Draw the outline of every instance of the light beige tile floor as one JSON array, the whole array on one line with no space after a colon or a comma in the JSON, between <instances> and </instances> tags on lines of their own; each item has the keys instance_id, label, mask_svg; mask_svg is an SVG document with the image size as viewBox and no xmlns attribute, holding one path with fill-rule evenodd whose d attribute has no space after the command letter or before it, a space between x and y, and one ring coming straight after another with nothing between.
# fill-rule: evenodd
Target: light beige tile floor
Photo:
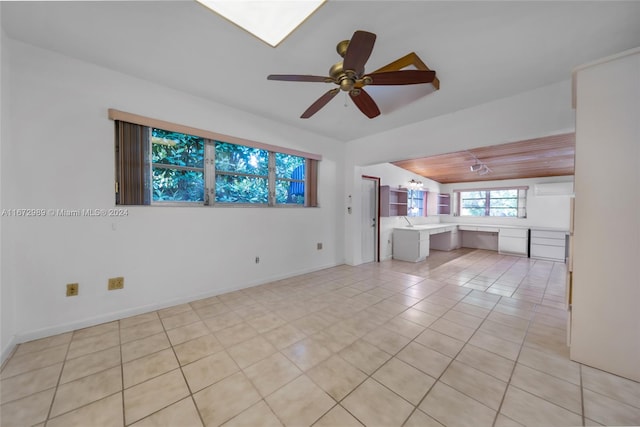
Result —
<instances>
[{"instance_id":1,"label":"light beige tile floor","mask_svg":"<svg viewBox=\"0 0 640 427\"><path fill-rule=\"evenodd\" d=\"M433 251L427 261L417 264L393 261L356 266L340 266L19 345L1 370L0 426L83 426L307 426L499 426L640 425L640 384L570 361L565 343L566 314L563 309L565 264L500 255L481 250Z\"/></svg>"}]
</instances>

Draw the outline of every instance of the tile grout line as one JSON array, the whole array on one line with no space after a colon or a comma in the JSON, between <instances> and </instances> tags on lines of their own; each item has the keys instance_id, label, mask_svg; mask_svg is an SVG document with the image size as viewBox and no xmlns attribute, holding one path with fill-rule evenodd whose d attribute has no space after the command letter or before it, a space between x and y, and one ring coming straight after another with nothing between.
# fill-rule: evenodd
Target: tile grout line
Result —
<instances>
[{"instance_id":1,"label":"tile grout line","mask_svg":"<svg viewBox=\"0 0 640 427\"><path fill-rule=\"evenodd\" d=\"M417 405L414 405L414 408L402 425L404 426L408 421L412 417L416 410L419 410L419 406L422 404L433 388L441 379L444 374L454 362L458 356L467 345L471 339L484 323L488 318L493 309L492 309L474 331L474 333L466 340L464 344L453 357L451 357L451 360L436 379L433 384L429 387L427 391L424 395L420 400ZM432 324L438 320L443 318L448 312L452 311L454 307L458 305L465 298L461 298L456 304L450 308L434 321ZM477 401L477 400L461 392L456 389L460 393L472 399ZM493 306L497 305L502 297L501 297L495 302L497 303ZM465 297L472 293L472 289L466 296ZM425 330L430 328L428 326ZM446 334L442 334L444 335L450 337ZM479 403L484 405L481 401ZM445 356L449 357L451 356L446 355ZM412 342L416 339L415 339L410 342ZM439 352L437 353L444 354ZM429 415L432 419L431 415Z\"/></svg>"},{"instance_id":2,"label":"tile grout line","mask_svg":"<svg viewBox=\"0 0 640 427\"><path fill-rule=\"evenodd\" d=\"M181 374L186 386L189 393L188 399L189 397L192 402L200 420L203 426L206 426L202 413L195 400L194 393L187 379L183 369L183 365L181 364L175 349L175 347L171 340L169 336L168 331L158 312L158 317L161 324L163 328L163 331L168 341L173 354ZM199 313L192 307L190 303L187 303L196 315L200 322L202 322L210 333L215 337L206 324L203 320ZM151 416L184 399L183 398L179 400L171 403L165 407L158 410L148 415L141 419L147 418ZM241 369L233 358L231 358L238 368L239 370ZM226 353L226 348L222 345L223 349L219 352L225 351ZM228 376L220 379L219 382L230 376ZM189 323L189 324L196 323L196 322ZM203 391L206 387L202 389ZM182 313L176 314L178 315ZM194 361L190 363L194 363ZM186 366L190 364L184 365Z\"/></svg>"},{"instance_id":3,"label":"tile grout line","mask_svg":"<svg viewBox=\"0 0 640 427\"><path fill-rule=\"evenodd\" d=\"M583 373L582 366L582 364L581 363L577 366L579 366L580 382L580 395L582 415L582 426L586 426L585 408L584 399Z\"/></svg>"},{"instance_id":4,"label":"tile grout line","mask_svg":"<svg viewBox=\"0 0 640 427\"><path fill-rule=\"evenodd\" d=\"M57 381L55 387L54 393L46 415L44 421L46 425L50 419L53 406L56 399L62 376L66 365L67 359L73 339L74 335L75 335L75 331L71 332L71 337L68 344Z\"/></svg>"},{"instance_id":5,"label":"tile grout line","mask_svg":"<svg viewBox=\"0 0 640 427\"><path fill-rule=\"evenodd\" d=\"M531 312L530 318L528 320L527 327L524 335L522 339L518 353L514 361L513 367L510 374L500 403L493 422L492 426L495 427L497 421L500 414L509 388L515 371L518 365L518 361L522 352L523 347L530 328L533 321L535 317L535 312L536 304Z\"/></svg>"},{"instance_id":6,"label":"tile grout line","mask_svg":"<svg viewBox=\"0 0 640 427\"><path fill-rule=\"evenodd\" d=\"M122 425L126 427L126 417L125 398L125 394L124 392L125 388L124 383L125 385L124 378L124 363L122 345L122 339L121 337L122 325L119 319L118 322L118 338L120 354L120 360L121 382L121 395L122 417Z\"/></svg>"},{"instance_id":7,"label":"tile grout line","mask_svg":"<svg viewBox=\"0 0 640 427\"><path fill-rule=\"evenodd\" d=\"M127 426L126 421L125 394L125 390L147 382L173 371L180 369L183 378L189 392L189 397L193 398L193 394L184 374L173 345L168 337L167 330L159 315L157 310L152 313L158 314L158 320L162 326L163 330L162 331L167 339L173 354L178 364L178 368L170 370L147 379L139 383L131 385L131 386L125 389L124 380L124 363L122 358L121 360L122 382L122 393L123 415L123 426ZM187 399L184 397L152 412L139 419L132 422L133 424L152 416L157 413L182 400ZM157 354L168 349L162 349L151 353L150 353L132 360L127 363L155 354ZM201 418L200 411L198 410L196 404L196 409L200 418ZM135 325L130 327L135 327Z\"/></svg>"},{"instance_id":8,"label":"tile grout line","mask_svg":"<svg viewBox=\"0 0 640 427\"><path fill-rule=\"evenodd\" d=\"M168 341L174 356L183 379L187 387L189 393L189 397L192 402L200 420L203 426L207 426L200 410L195 400L194 394L184 372L183 367L176 352L174 344L171 341L168 335L167 330L158 313L158 316L163 328L163 331ZM213 335L206 324L203 320L199 313L188 303L198 318L205 326L209 332ZM179 400L168 405L167 407L172 405L184 399L184 398ZM150 414L142 419L149 417L154 414ZM157 411L153 413L160 412ZM159 410L163 410L163 408Z\"/></svg>"}]
</instances>

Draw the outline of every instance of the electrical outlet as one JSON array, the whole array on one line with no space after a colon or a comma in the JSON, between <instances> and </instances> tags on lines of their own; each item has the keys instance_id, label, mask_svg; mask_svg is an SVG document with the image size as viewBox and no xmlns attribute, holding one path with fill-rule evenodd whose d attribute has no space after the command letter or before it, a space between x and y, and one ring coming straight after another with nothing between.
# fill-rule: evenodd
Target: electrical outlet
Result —
<instances>
[{"instance_id":1,"label":"electrical outlet","mask_svg":"<svg viewBox=\"0 0 640 427\"><path fill-rule=\"evenodd\" d=\"M323 243L319 242L318 244L317 242L317 250L322 250L323 248Z\"/></svg>"},{"instance_id":2,"label":"electrical outlet","mask_svg":"<svg viewBox=\"0 0 640 427\"><path fill-rule=\"evenodd\" d=\"M257 255L255 258L255 262L257 265L260 261L260 259Z\"/></svg>"},{"instance_id":3,"label":"electrical outlet","mask_svg":"<svg viewBox=\"0 0 640 427\"><path fill-rule=\"evenodd\" d=\"M114 277L116 278L112 278L108 279L108 290L112 290L123 289L124 285L124 277Z\"/></svg>"},{"instance_id":4,"label":"electrical outlet","mask_svg":"<svg viewBox=\"0 0 640 427\"><path fill-rule=\"evenodd\" d=\"M66 295L67 297L72 296L77 296L79 291L79 284L77 283L71 283L66 285Z\"/></svg>"}]
</instances>

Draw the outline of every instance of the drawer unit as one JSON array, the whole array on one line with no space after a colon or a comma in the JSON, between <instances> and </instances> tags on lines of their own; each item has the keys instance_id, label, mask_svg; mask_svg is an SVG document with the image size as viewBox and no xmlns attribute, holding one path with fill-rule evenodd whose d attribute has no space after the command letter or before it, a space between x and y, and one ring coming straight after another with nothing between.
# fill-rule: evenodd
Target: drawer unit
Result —
<instances>
[{"instance_id":1,"label":"drawer unit","mask_svg":"<svg viewBox=\"0 0 640 427\"><path fill-rule=\"evenodd\" d=\"M501 228L499 233L498 246L499 253L512 255L527 256L528 252L528 229L524 228Z\"/></svg>"},{"instance_id":2,"label":"drawer unit","mask_svg":"<svg viewBox=\"0 0 640 427\"><path fill-rule=\"evenodd\" d=\"M565 238L564 236L560 239L561 238L555 239L550 238L534 237L532 235L531 241L532 245L558 246L565 247Z\"/></svg>"},{"instance_id":3,"label":"drawer unit","mask_svg":"<svg viewBox=\"0 0 640 427\"><path fill-rule=\"evenodd\" d=\"M531 244L531 258L549 260L563 262L565 261L565 246L551 246L537 245Z\"/></svg>"},{"instance_id":4,"label":"drawer unit","mask_svg":"<svg viewBox=\"0 0 640 427\"><path fill-rule=\"evenodd\" d=\"M554 231L542 230L532 229L531 232L532 233L532 237L540 238L544 238L560 240L564 240L566 235L567 235L567 232L561 231Z\"/></svg>"},{"instance_id":5,"label":"drawer unit","mask_svg":"<svg viewBox=\"0 0 640 427\"><path fill-rule=\"evenodd\" d=\"M531 258L565 262L566 256L566 244L567 234L563 231L538 230L532 229L531 234L530 254Z\"/></svg>"}]
</instances>

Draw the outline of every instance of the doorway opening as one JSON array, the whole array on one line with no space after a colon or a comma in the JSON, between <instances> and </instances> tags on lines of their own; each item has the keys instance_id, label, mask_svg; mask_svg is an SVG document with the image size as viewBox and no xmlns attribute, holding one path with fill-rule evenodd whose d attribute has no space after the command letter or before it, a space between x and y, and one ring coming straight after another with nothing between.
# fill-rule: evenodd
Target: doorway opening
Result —
<instances>
[{"instance_id":1,"label":"doorway opening","mask_svg":"<svg viewBox=\"0 0 640 427\"><path fill-rule=\"evenodd\" d=\"M379 224L380 220L379 215L379 196L380 178L363 175L361 183L361 207L361 255L362 263L379 262Z\"/></svg>"}]
</instances>

